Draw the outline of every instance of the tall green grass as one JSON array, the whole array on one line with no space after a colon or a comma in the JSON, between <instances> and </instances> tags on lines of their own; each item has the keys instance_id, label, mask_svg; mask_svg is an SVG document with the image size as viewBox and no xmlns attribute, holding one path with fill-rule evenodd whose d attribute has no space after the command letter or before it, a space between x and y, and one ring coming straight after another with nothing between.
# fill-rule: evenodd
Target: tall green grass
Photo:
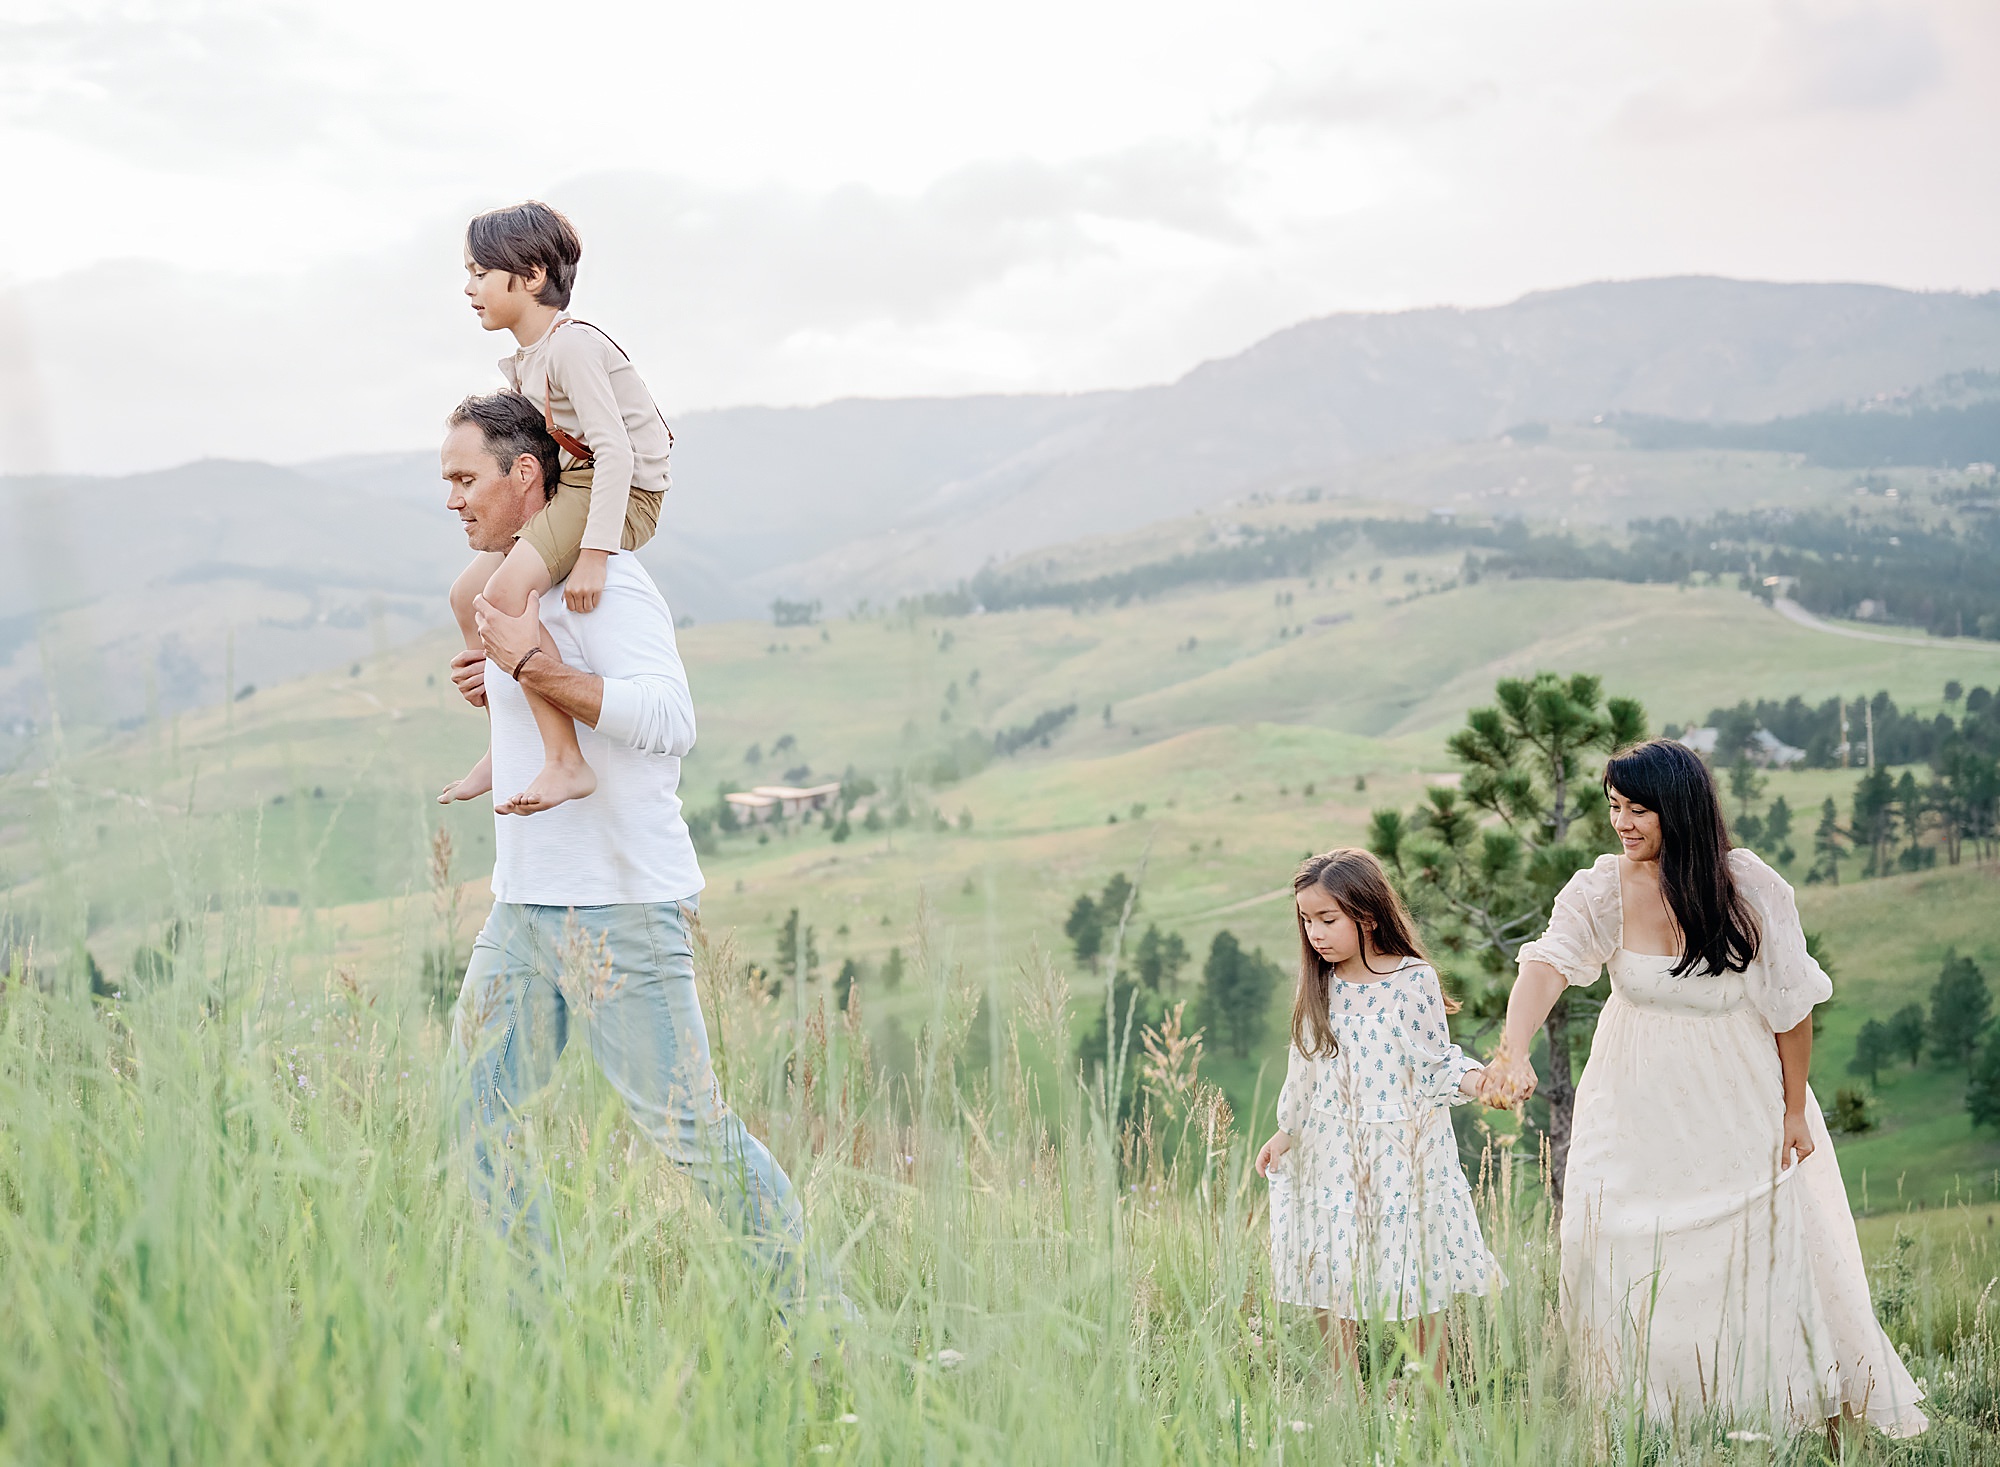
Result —
<instances>
[{"instance_id":1,"label":"tall green grass","mask_svg":"<svg viewBox=\"0 0 2000 1467\"><path fill-rule=\"evenodd\" d=\"M720 938L699 955L715 1053L727 1092L800 1183L826 1282L835 1269L857 1311L775 1311L713 1215L627 1131L618 1102L579 1050L529 1121L553 1188L562 1262L535 1264L507 1252L472 1206L451 1132L457 1096L439 1007L426 999L417 961L357 974L307 924L269 935L242 908L209 914L145 990L93 998L73 963L11 950L0 1012L0 1460L23 1463L800 1461L1570 1463L1820 1462L1826 1442L1703 1417L1647 1425L1624 1402L1581 1402L1571 1390L1556 1307L1554 1243L1530 1163L1489 1149L1479 1205L1511 1287L1456 1311L1447 1391L1406 1370L1395 1331L1375 1331L1363 1380L1333 1376L1307 1315L1271 1301L1262 1192L1228 1103L1165 1045L1135 1129L1107 1126L1121 1103L1066 1071L1075 1010L1101 1001L1043 961L1023 973L1010 1024L965 1054L981 995L935 942L919 964L929 1009L911 1070L891 1083L874 1066L859 1013L832 1015L823 991L767 997ZM1850 1461L1972 1464L2000 1452L2000 1393L1990 1232L1929 1226L1889 1245L1881 1286L1887 1323L1931 1388L1935 1430L1917 1443L1851 1442Z\"/></svg>"}]
</instances>

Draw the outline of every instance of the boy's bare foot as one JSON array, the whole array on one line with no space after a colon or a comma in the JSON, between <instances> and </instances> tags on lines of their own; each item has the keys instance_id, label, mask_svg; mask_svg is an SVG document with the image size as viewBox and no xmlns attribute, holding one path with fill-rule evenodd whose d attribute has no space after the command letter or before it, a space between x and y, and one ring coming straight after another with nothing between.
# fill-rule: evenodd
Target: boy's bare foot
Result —
<instances>
[{"instance_id":1,"label":"boy's bare foot","mask_svg":"<svg viewBox=\"0 0 2000 1467\"><path fill-rule=\"evenodd\" d=\"M436 800L440 804L469 800L492 791L492 778L491 754L489 749L466 776L444 787Z\"/></svg>"},{"instance_id":2,"label":"boy's bare foot","mask_svg":"<svg viewBox=\"0 0 2000 1467\"><path fill-rule=\"evenodd\" d=\"M526 815L550 809L569 800L584 798L594 793L597 783L594 773L586 762L579 758L572 762L548 761L526 790L496 807L496 813Z\"/></svg>"}]
</instances>

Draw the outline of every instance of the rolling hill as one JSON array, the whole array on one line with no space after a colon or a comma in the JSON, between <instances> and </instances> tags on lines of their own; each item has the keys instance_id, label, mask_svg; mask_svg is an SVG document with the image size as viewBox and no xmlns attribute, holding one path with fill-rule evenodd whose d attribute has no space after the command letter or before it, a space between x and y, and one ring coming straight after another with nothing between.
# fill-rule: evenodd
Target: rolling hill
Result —
<instances>
[{"instance_id":1,"label":"rolling hill","mask_svg":"<svg viewBox=\"0 0 2000 1467\"><path fill-rule=\"evenodd\" d=\"M1590 420L1623 414L1706 423L1798 413L1974 374L2000 362L2000 296L1925 295L1870 286L1769 284L1694 278L1593 285L1534 295L1500 308L1335 316L1303 324L1161 387L1080 395L842 402L801 409L740 408L679 418L675 484L662 536L643 554L679 612L703 620L759 614L775 596L821 600L834 609L947 585L985 565L1275 495L1311 491L1408 507L1464 509L1615 529L1629 518L1804 503L1836 492L1845 477L1726 437L1653 452ZM80 730L207 703L308 670L341 666L444 621L443 593L465 550L442 504L431 450L362 454L290 468L211 461L124 479L0 479L0 518L14 552L0 581L0 728L46 721L50 679L68 725Z\"/></svg>"},{"instance_id":2,"label":"rolling hill","mask_svg":"<svg viewBox=\"0 0 2000 1467\"><path fill-rule=\"evenodd\" d=\"M935 998L920 979L892 992L879 985L890 948L914 961L919 932L1001 1008L1033 949L1063 953L1062 919L1075 895L1145 865L1141 918L1181 935L1197 959L1222 927L1283 963L1293 941L1283 882L1302 851L1360 839L1372 808L1409 805L1449 767L1442 735L1505 674L1586 669L1645 701L1655 726L1745 698L1890 692L1905 708L1935 709L1944 680L2000 686L2000 646L1951 640L1921 647L1858 640L1799 625L1731 587L1499 580L1454 585L1455 556L1384 557L1362 544L1309 577L1189 590L1123 605L937 618L895 611L782 629L751 622L700 623L681 633L702 729L682 785L697 813L713 813L721 790L786 776L862 778L907 794L913 818L836 841L824 826L719 838L706 853L705 920L746 959L772 963L780 924L794 906L817 931L825 979L848 957L872 974L867 1002L884 1060L897 1063ZM455 700L441 674L451 639L434 635L222 705L149 722L104 744L0 777L0 907L47 952L79 938L116 982L179 914L209 910L218 935L261 933L285 982L320 983L326 954L390 991L419 992L421 956L441 941L427 864L432 831L452 831L465 913L453 938L461 953L481 908L492 817L475 805L440 812L427 797L477 753L482 720ZM1803 909L1834 945L1842 985L1814 1073L1830 1099L1860 1023L1924 993L1947 944L1975 953L2000 977L1993 868L1968 866L1803 893ZM1852 1143L1873 1192L1931 1198L2000 1157L2000 1147L1967 1128L1948 1074L1929 1066L1884 1079L1884 1130ZM1147 556L1204 526L1195 518L1057 551L1064 564L1105 566ZM1207 1067L1245 1111L1274 1085L1263 1050L1249 1062L1212 1057ZM1796 811L1851 794L1853 775L1815 770L1772 778ZM997 755L993 736L1074 705L1047 740ZM1279 519L1323 510L1290 502L1243 511ZM1914 922L1903 942L1886 913Z\"/></svg>"}]
</instances>

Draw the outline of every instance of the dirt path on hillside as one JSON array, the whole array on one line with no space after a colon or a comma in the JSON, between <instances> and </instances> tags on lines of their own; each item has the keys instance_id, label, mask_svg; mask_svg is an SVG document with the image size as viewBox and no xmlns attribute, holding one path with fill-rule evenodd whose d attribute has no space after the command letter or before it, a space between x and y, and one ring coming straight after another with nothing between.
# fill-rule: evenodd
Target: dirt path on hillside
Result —
<instances>
[{"instance_id":1,"label":"dirt path on hillside","mask_svg":"<svg viewBox=\"0 0 2000 1467\"><path fill-rule=\"evenodd\" d=\"M1819 618L1788 598L1775 598L1773 604L1778 613L1796 624L1815 631L1869 642L1934 649L1950 649L1980 652L2000 652L2000 645L1979 639L1941 638L1920 638L1874 633L1834 625Z\"/></svg>"}]
</instances>

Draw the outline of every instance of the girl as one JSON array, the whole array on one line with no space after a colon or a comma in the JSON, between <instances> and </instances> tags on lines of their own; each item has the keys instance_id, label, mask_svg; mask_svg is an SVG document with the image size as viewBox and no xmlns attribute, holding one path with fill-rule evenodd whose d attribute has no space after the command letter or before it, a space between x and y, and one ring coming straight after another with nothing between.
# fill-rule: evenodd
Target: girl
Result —
<instances>
[{"instance_id":1,"label":"girl","mask_svg":"<svg viewBox=\"0 0 2000 1467\"><path fill-rule=\"evenodd\" d=\"M1561 1220L1562 1304L1585 1374L1604 1393L1638 1384L1649 1413L1664 1419L1700 1408L1803 1426L1844 1415L1865 1416L1896 1437L1924 1430L1918 1389L1877 1323L1839 1168L1807 1080L1814 1006L1828 999L1832 985L1808 951L1790 886L1751 851L1732 848L1708 767L1677 741L1640 744L1608 760L1602 782L1622 849L1574 876L1558 897L1545 935L1521 948L1501 1052L1517 1057L1483 1083L1494 1104L1520 1099L1535 1088L1527 1048L1566 985L1590 985L1608 965L1612 985L1576 1095Z\"/></svg>"},{"instance_id":2,"label":"girl","mask_svg":"<svg viewBox=\"0 0 2000 1467\"><path fill-rule=\"evenodd\" d=\"M1302 960L1286 1079L1277 1104L1280 1129L1259 1151L1256 1166L1271 1185L1271 1243L1277 1298L1315 1308L1322 1335L1338 1361L1354 1366L1359 1320L1415 1321L1415 1344L1443 1383L1445 1332L1441 1313L1457 1294L1485 1294L1503 1282L1478 1227L1446 1107L1477 1094L1482 1068L1450 1040L1445 1016L1454 1011L1414 935L1411 920L1375 857L1359 849L1338 849L1306 860L1293 880Z\"/></svg>"}]
</instances>

